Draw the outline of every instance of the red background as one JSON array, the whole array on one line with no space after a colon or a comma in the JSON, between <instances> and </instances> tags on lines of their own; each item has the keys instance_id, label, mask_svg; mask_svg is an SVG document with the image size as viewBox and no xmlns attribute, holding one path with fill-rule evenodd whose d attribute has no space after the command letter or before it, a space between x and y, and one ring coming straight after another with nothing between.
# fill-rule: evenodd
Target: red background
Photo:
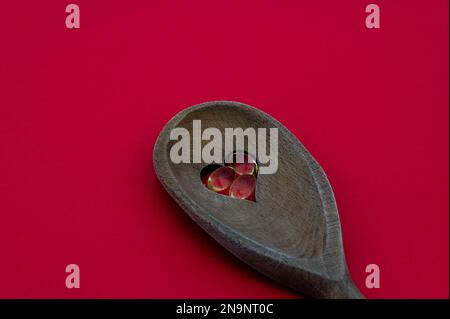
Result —
<instances>
[{"instance_id":1,"label":"red background","mask_svg":"<svg viewBox=\"0 0 450 319\"><path fill-rule=\"evenodd\" d=\"M152 147L165 122L184 107L210 100L236 100L256 106L278 119L296 135L325 169L335 191L341 218L345 248L350 271L358 287L368 298L449 298L449 272L448 67L448 1L372 1L381 7L381 30L367 30L364 23L366 1L163 1L76 1L81 10L81 30L65 29L65 1L1 1L0 11L0 297L82 298L101 297L139 298L170 297L294 297L298 294L272 283L243 265L207 236L172 201L159 184L152 169ZM81 268L81 290L65 288L65 265L76 262ZM365 289L365 266L373 262L381 267L381 289Z\"/></svg>"}]
</instances>

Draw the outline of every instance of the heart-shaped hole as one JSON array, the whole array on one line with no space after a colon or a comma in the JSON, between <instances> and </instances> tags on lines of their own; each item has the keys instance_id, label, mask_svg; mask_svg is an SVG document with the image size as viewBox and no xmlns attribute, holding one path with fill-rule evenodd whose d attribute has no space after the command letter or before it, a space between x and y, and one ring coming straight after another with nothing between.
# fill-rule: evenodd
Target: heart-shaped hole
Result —
<instances>
[{"instance_id":1,"label":"heart-shaped hole","mask_svg":"<svg viewBox=\"0 0 450 319\"><path fill-rule=\"evenodd\" d=\"M238 199L244 199L254 201L256 201L255 193L256 187L256 181L258 170L258 165L256 160L252 156L245 152L234 152L225 158L225 165L213 164L209 165L202 169L200 175L203 185L212 191L220 194Z\"/></svg>"}]
</instances>

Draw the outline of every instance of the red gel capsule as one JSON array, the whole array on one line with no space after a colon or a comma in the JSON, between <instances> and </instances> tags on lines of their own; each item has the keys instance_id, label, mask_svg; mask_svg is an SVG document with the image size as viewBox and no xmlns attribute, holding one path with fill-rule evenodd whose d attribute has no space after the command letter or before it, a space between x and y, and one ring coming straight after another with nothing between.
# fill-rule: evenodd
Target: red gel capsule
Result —
<instances>
[{"instance_id":1,"label":"red gel capsule","mask_svg":"<svg viewBox=\"0 0 450 319\"><path fill-rule=\"evenodd\" d=\"M236 152L231 155L232 159L233 159L231 164L230 164L238 175L256 175L257 173L258 168L256 160L251 156L249 154L238 152Z\"/></svg>"},{"instance_id":2,"label":"red gel capsule","mask_svg":"<svg viewBox=\"0 0 450 319\"><path fill-rule=\"evenodd\" d=\"M238 175L253 175L256 171L256 164L254 163L235 163L234 162L233 167Z\"/></svg>"},{"instance_id":3,"label":"red gel capsule","mask_svg":"<svg viewBox=\"0 0 450 319\"><path fill-rule=\"evenodd\" d=\"M209 175L207 183L207 187L211 190L215 192L221 192L229 188L231 184L232 184L235 177L235 172L232 167L224 166L226 167L221 167L215 170Z\"/></svg>"},{"instance_id":4,"label":"red gel capsule","mask_svg":"<svg viewBox=\"0 0 450 319\"><path fill-rule=\"evenodd\" d=\"M230 187L230 196L237 199L245 199L254 200L254 194L256 186L256 180L255 176L251 175L239 175L234 181Z\"/></svg>"}]
</instances>

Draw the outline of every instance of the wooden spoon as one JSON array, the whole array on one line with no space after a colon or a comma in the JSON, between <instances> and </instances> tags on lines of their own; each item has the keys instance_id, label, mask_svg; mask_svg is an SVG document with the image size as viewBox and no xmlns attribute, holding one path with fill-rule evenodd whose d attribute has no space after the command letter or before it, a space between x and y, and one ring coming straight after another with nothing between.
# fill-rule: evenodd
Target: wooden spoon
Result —
<instances>
[{"instance_id":1,"label":"wooden spoon","mask_svg":"<svg viewBox=\"0 0 450 319\"><path fill-rule=\"evenodd\" d=\"M200 104L183 110L168 122L158 137L154 149L153 165L160 181L168 192L190 217L223 246L240 259L269 278L314 298L364 298L350 278L344 255L340 224L335 199L329 182L323 170L301 143L281 124L264 112L244 104L235 102L219 101ZM170 131L177 127L184 127L192 134L192 120L201 120L202 128L216 127L224 134L224 128L268 128L278 128L279 165L276 174L258 175L255 201L241 200L215 193L205 188L200 179L200 172L208 164L202 163L186 163L174 164L169 157L171 146L177 142L170 139Z\"/></svg>"}]
</instances>

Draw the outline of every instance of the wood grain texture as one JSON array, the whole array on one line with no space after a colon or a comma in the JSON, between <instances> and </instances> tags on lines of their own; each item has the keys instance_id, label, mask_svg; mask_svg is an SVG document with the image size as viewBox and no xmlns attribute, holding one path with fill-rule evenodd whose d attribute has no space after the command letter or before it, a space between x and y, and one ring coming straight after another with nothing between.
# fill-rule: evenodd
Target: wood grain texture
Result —
<instances>
[{"instance_id":1,"label":"wood grain texture","mask_svg":"<svg viewBox=\"0 0 450 319\"><path fill-rule=\"evenodd\" d=\"M320 166L298 140L284 126L262 111L244 104L235 102L219 101L200 104L184 110L171 119L161 132L154 147L154 167L159 179L169 193L193 220L230 252L255 269L276 281L314 298L362 298L361 294L354 285L349 275L344 256L340 224L335 200L331 187L325 174ZM278 128L279 136L279 160L278 171L274 174L257 176L256 202L235 199L212 192L203 186L200 179L200 171L209 164L173 164L169 156L170 148L176 142L169 139L170 131L177 127L183 127L192 133L192 120L201 120L203 129L216 126L224 134L224 128Z\"/></svg>"}]
</instances>

